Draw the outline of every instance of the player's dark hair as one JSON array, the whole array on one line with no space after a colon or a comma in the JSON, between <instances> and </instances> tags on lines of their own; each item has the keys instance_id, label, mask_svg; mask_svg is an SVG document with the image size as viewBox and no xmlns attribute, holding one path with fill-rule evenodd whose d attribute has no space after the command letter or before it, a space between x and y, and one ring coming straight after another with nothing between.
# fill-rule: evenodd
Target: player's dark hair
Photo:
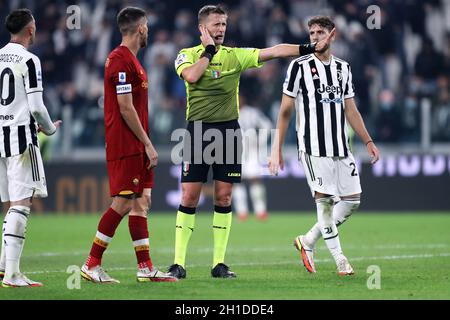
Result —
<instances>
[{"instance_id":1,"label":"player's dark hair","mask_svg":"<svg viewBox=\"0 0 450 320\"><path fill-rule=\"evenodd\" d=\"M312 25L316 24L323 28L328 29L326 30L331 31L335 26L335 25L332 19L328 16L315 16L308 21L308 26L310 29Z\"/></svg>"},{"instance_id":2,"label":"player's dark hair","mask_svg":"<svg viewBox=\"0 0 450 320\"><path fill-rule=\"evenodd\" d=\"M227 14L224 8L223 8L219 5L205 5L199 10L198 15L198 21L200 22L202 21L211 14L214 14L227 15Z\"/></svg>"},{"instance_id":3,"label":"player's dark hair","mask_svg":"<svg viewBox=\"0 0 450 320\"><path fill-rule=\"evenodd\" d=\"M12 34L16 34L20 32L27 24L34 20L31 11L28 9L16 9L11 12L6 18L5 23L6 29Z\"/></svg>"},{"instance_id":4,"label":"player's dark hair","mask_svg":"<svg viewBox=\"0 0 450 320\"><path fill-rule=\"evenodd\" d=\"M146 12L142 9L135 7L126 7L119 12L117 16L117 23L120 31L122 35L124 35L135 31L138 24L142 18L146 17Z\"/></svg>"}]
</instances>

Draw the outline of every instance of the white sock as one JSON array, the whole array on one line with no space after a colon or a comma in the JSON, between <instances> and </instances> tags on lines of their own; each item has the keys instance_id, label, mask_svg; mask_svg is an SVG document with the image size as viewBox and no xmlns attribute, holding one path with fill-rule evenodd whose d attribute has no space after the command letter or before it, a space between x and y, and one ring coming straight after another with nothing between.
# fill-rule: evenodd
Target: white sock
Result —
<instances>
[{"instance_id":1,"label":"white sock","mask_svg":"<svg viewBox=\"0 0 450 320\"><path fill-rule=\"evenodd\" d=\"M251 184L250 189L250 193L254 209L256 214L261 214L266 213L267 208L266 203L266 191L265 187L262 183L258 182L256 183Z\"/></svg>"},{"instance_id":2,"label":"white sock","mask_svg":"<svg viewBox=\"0 0 450 320\"><path fill-rule=\"evenodd\" d=\"M359 194L357 197L351 198L344 200L339 201L334 207L333 212L333 217L335 225L338 227L346 221L358 208L360 204L360 199ZM304 238L304 240L309 247L315 247L316 242L320 239L322 235L320 229L319 223L316 223L307 233Z\"/></svg>"},{"instance_id":3,"label":"white sock","mask_svg":"<svg viewBox=\"0 0 450 320\"><path fill-rule=\"evenodd\" d=\"M334 201L332 197L326 197L324 198L316 199L317 215L321 233L328 248L336 262L342 255L342 251L339 239L337 228L334 222L333 217L333 211Z\"/></svg>"},{"instance_id":4,"label":"white sock","mask_svg":"<svg viewBox=\"0 0 450 320\"><path fill-rule=\"evenodd\" d=\"M239 215L249 214L248 213L247 192L245 186L241 184L234 184L233 187L233 194L232 198L233 204L235 208L235 212Z\"/></svg>"},{"instance_id":5,"label":"white sock","mask_svg":"<svg viewBox=\"0 0 450 320\"><path fill-rule=\"evenodd\" d=\"M8 211L5 220L3 236L5 244L5 255L6 259L5 270L5 279L11 278L16 273L20 272L20 259L22 252L25 239L26 227L28 216L30 212L30 208L25 206L12 206Z\"/></svg>"}]
</instances>

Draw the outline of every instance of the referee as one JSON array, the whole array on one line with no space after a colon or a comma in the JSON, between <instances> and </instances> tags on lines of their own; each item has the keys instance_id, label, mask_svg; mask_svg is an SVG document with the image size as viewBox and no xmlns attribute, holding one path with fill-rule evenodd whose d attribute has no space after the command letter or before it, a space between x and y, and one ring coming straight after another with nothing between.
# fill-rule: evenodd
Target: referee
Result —
<instances>
[{"instance_id":1,"label":"referee","mask_svg":"<svg viewBox=\"0 0 450 320\"><path fill-rule=\"evenodd\" d=\"M192 139L184 139L182 173L181 171L182 196L176 219L175 256L174 263L168 270L171 275L180 279L186 277L185 262L187 247L195 225L195 214L203 183L207 182L208 170L212 167L214 183L214 216L213 220L214 250L211 276L217 278L232 278L237 277L224 262L232 219L231 200L233 183L241 182L241 156L242 144L239 123L238 87L241 73L250 68L260 68L266 60L283 57L295 57L327 49L332 35L315 44L301 45L280 44L267 49L243 48L232 48L223 46L227 23L227 14L220 6L206 5L200 9L198 16L201 44L195 47L182 49L177 56L175 63L176 72L185 82L187 97L186 118L188 122L187 133ZM216 152L226 156L233 155L232 159L218 159L219 155L215 153L213 162L203 158L204 151L211 149L210 142L200 141L200 149L194 149L194 139L202 139L194 134L200 126L202 134L211 128L222 134L223 148ZM232 141L225 141L228 131L235 132Z\"/></svg>"}]
</instances>

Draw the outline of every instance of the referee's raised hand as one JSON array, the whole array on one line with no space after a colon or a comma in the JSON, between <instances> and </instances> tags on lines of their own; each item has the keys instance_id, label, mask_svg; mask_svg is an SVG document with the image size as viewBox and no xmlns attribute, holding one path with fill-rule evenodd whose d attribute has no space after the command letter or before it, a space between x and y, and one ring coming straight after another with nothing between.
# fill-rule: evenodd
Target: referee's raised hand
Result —
<instances>
[{"instance_id":1,"label":"referee's raised hand","mask_svg":"<svg viewBox=\"0 0 450 320\"><path fill-rule=\"evenodd\" d=\"M200 39L202 43L202 44L205 48L209 45L215 45L214 40L207 29L205 25L200 25L200 29L201 33Z\"/></svg>"},{"instance_id":2,"label":"referee's raised hand","mask_svg":"<svg viewBox=\"0 0 450 320\"><path fill-rule=\"evenodd\" d=\"M333 28L329 34L328 33L327 37L321 40L316 43L315 48L316 52L322 53L328 49L331 41L333 37L336 33L336 28Z\"/></svg>"}]
</instances>

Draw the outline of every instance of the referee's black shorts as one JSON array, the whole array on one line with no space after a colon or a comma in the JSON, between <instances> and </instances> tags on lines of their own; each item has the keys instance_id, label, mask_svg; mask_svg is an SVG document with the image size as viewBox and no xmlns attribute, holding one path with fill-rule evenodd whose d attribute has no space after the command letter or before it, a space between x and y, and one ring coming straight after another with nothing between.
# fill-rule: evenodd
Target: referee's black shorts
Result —
<instances>
[{"instance_id":1,"label":"referee's black shorts","mask_svg":"<svg viewBox=\"0 0 450 320\"><path fill-rule=\"evenodd\" d=\"M208 174L210 167L212 167L213 175L213 179L216 180L231 183L241 183L242 138L242 133L237 119L231 121L208 123L197 121L190 121L187 126L187 130L186 135L190 134L190 139L185 136L183 148L183 160L181 174L181 182L207 182Z\"/></svg>"}]
</instances>

